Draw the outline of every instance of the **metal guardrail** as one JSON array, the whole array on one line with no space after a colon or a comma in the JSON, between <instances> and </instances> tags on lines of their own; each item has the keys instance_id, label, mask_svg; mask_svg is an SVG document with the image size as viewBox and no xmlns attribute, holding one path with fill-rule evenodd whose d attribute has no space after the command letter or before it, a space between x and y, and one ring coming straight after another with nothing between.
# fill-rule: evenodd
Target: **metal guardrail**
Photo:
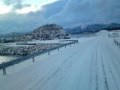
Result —
<instances>
[{"instance_id":1,"label":"metal guardrail","mask_svg":"<svg viewBox=\"0 0 120 90\"><path fill-rule=\"evenodd\" d=\"M0 65L0 69L4 70L3 71L3 75L6 75L6 68L10 66L14 65L27 60L32 58L33 62L35 61L35 57L39 55L41 55L45 53L49 53L47 54L50 55L50 52L54 50L58 49L58 52L61 47L65 47L66 49L66 46L70 45L71 46L73 44L78 43L78 40L70 40L68 41L72 41L72 42L65 44L60 45L50 49L38 52L36 52L33 54L32 54L25 56L22 57L8 62L4 62L1 64Z\"/></svg>"}]
</instances>

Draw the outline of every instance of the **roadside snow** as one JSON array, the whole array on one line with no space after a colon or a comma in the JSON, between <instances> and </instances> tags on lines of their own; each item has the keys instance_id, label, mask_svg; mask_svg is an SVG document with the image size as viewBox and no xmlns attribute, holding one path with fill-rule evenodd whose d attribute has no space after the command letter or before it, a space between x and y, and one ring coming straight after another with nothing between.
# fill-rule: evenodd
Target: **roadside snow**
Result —
<instances>
[{"instance_id":1,"label":"roadside snow","mask_svg":"<svg viewBox=\"0 0 120 90\"><path fill-rule=\"evenodd\" d=\"M62 39L61 40L57 39L55 40L41 40L43 41L39 40L34 40L27 43L60 43L60 42Z\"/></svg>"}]
</instances>

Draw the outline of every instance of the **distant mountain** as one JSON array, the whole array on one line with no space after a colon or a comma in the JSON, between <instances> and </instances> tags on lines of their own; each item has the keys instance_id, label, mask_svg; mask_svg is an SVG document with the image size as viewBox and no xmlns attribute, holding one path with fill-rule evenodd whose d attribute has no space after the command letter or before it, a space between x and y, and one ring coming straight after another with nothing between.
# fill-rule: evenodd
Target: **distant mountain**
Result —
<instances>
[{"instance_id":1,"label":"distant mountain","mask_svg":"<svg viewBox=\"0 0 120 90\"><path fill-rule=\"evenodd\" d=\"M65 29L66 31L67 32L71 34L75 34L87 32L97 32L101 30L110 30L108 31L113 30L120 30L120 24L114 23L110 23L112 24L95 24L89 25L84 28L81 28L81 26L77 26L73 28L69 28Z\"/></svg>"},{"instance_id":2,"label":"distant mountain","mask_svg":"<svg viewBox=\"0 0 120 90\"><path fill-rule=\"evenodd\" d=\"M80 33L84 30L80 27L82 26L76 26L78 27L70 28L66 28L65 30L67 33L74 34Z\"/></svg>"}]
</instances>

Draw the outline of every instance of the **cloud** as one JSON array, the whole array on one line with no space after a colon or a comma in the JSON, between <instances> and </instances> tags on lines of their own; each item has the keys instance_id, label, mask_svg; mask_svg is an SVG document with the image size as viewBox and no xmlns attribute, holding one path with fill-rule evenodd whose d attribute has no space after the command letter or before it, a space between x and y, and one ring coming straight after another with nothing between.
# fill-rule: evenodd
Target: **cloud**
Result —
<instances>
[{"instance_id":1,"label":"cloud","mask_svg":"<svg viewBox=\"0 0 120 90\"><path fill-rule=\"evenodd\" d=\"M13 5L14 9L21 9L27 7L31 7L31 5L29 4L22 4L18 3L18 4Z\"/></svg>"},{"instance_id":2,"label":"cloud","mask_svg":"<svg viewBox=\"0 0 120 90\"><path fill-rule=\"evenodd\" d=\"M6 15L0 15L0 34L3 33L18 32L26 32L31 31L37 27L40 26L43 20L42 16L39 15L38 17L38 13L36 16L36 13L34 13L19 15L14 13L10 13Z\"/></svg>"},{"instance_id":3,"label":"cloud","mask_svg":"<svg viewBox=\"0 0 120 90\"><path fill-rule=\"evenodd\" d=\"M66 1L62 0L64 1L59 1L49 4L43 6L42 9L43 10L39 10L36 12L31 12L27 14L19 14L11 13L4 15L0 15L0 29L1 33L5 33L16 32L26 32L31 31L36 28L39 27L39 26L47 23L46 20L47 19L52 16L60 12L60 10L61 12L63 8L66 3L67 0Z\"/></svg>"},{"instance_id":4,"label":"cloud","mask_svg":"<svg viewBox=\"0 0 120 90\"><path fill-rule=\"evenodd\" d=\"M120 1L118 0L69 0L66 5L65 5L63 10L57 14L56 14L49 18L46 22L52 22L50 21L58 23L64 26L71 26L79 24L80 26L80 24L87 25L85 24L100 23L107 23L116 22L120 23Z\"/></svg>"},{"instance_id":5,"label":"cloud","mask_svg":"<svg viewBox=\"0 0 120 90\"><path fill-rule=\"evenodd\" d=\"M39 26L43 24L50 23L56 23L61 25L65 27L71 27L77 25L82 25L84 26L89 24L102 23L120 23L120 0L59 0L59 1L49 4L43 6L42 9L35 12L31 12L27 14L21 15L14 14L10 14L10 13L6 15L0 16L0 30L5 33L9 31L10 32L17 31L21 32L26 31L30 31ZM30 5L25 5L23 4L23 0L4 0L4 3L6 3L6 5L14 5L19 6L14 8L20 8L29 6Z\"/></svg>"},{"instance_id":6,"label":"cloud","mask_svg":"<svg viewBox=\"0 0 120 90\"><path fill-rule=\"evenodd\" d=\"M17 1L21 2L21 0L3 0L3 3L7 5L9 5L19 2Z\"/></svg>"},{"instance_id":7,"label":"cloud","mask_svg":"<svg viewBox=\"0 0 120 90\"><path fill-rule=\"evenodd\" d=\"M3 2L4 4L9 6L12 5L13 7L13 9L21 9L25 7L30 7L32 5L28 4L23 4L23 1L25 0L3 0Z\"/></svg>"},{"instance_id":8,"label":"cloud","mask_svg":"<svg viewBox=\"0 0 120 90\"><path fill-rule=\"evenodd\" d=\"M53 3L49 4L43 6L43 10L42 14L44 14L45 18L48 18L49 17L57 14L63 10L65 5L67 4L68 0L60 0Z\"/></svg>"}]
</instances>

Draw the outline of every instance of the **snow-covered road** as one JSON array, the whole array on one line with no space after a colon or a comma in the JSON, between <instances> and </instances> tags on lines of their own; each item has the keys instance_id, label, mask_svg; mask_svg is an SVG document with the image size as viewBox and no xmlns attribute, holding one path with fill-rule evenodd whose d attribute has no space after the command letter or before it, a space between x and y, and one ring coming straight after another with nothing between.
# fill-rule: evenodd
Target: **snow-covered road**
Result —
<instances>
[{"instance_id":1,"label":"snow-covered road","mask_svg":"<svg viewBox=\"0 0 120 90\"><path fill-rule=\"evenodd\" d=\"M120 90L120 51L115 45L112 39L109 38L108 35L107 31L103 31L99 33L98 32L97 36L87 38L87 37L79 39L79 44L73 45L66 48L61 48L59 52L55 51L49 56L47 54L44 56L37 56L36 58L36 62L29 65L24 66L24 68L18 69L16 65L12 67L9 68L8 73L6 76L2 76L2 73L0 76L0 86L0 90ZM14 70L12 73L10 71ZM23 66L21 64L21 66L19 68Z\"/></svg>"}]
</instances>

